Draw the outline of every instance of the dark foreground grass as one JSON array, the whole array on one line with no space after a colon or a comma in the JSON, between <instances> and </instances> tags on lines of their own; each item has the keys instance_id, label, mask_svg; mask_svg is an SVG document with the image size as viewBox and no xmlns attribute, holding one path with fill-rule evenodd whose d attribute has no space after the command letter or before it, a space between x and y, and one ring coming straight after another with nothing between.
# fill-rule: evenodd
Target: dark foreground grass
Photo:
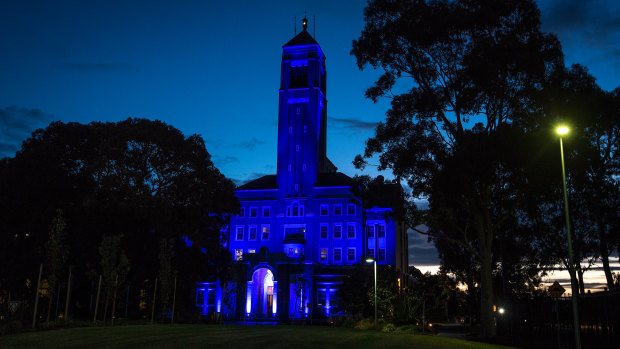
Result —
<instances>
[{"instance_id":1,"label":"dark foreground grass","mask_svg":"<svg viewBox=\"0 0 620 349\"><path fill-rule=\"evenodd\" d=\"M370 348L483 348L503 348L488 344L435 336L406 333L387 333L343 328L308 326L262 326L168 325L141 325L139 326L93 327L65 329L24 333L12 335L0 336L0 348L133 348L245 348L353 348L357 349Z\"/></svg>"}]
</instances>

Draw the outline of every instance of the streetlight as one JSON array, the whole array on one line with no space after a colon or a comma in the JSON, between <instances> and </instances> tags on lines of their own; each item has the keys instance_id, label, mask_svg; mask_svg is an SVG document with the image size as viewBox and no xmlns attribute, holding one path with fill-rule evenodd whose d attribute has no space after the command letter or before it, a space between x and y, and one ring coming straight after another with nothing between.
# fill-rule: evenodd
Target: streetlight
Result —
<instances>
[{"instance_id":1,"label":"streetlight","mask_svg":"<svg viewBox=\"0 0 620 349\"><path fill-rule=\"evenodd\" d=\"M569 210L567 192L565 169L563 150L563 141L562 136L568 134L569 130L567 126L561 126L556 129L556 131L560 138L561 162L562 166L563 186L564 202L566 225L568 246L569 262L569 272L571 280L572 301L573 315L573 323L575 340L577 349L581 349L580 332L580 328L578 314L578 299L577 299L579 292L575 276L575 272L573 258L572 240L570 227Z\"/></svg>"},{"instance_id":2,"label":"streetlight","mask_svg":"<svg viewBox=\"0 0 620 349\"><path fill-rule=\"evenodd\" d=\"M374 324L376 327L377 323L377 265L376 260L372 259L373 258L369 258L365 261L369 263L374 263Z\"/></svg>"}]
</instances>

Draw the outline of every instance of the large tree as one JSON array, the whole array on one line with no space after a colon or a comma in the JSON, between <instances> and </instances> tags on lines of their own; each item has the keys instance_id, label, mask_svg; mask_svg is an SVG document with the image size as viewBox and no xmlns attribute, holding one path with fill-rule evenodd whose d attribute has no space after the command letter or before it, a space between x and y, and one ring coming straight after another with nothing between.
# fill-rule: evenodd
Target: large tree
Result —
<instances>
[{"instance_id":1,"label":"large tree","mask_svg":"<svg viewBox=\"0 0 620 349\"><path fill-rule=\"evenodd\" d=\"M414 195L429 198L431 210L441 224L432 228L436 231L446 228L472 232L476 237L475 255L480 265L481 309L482 336L489 337L495 334L492 312L493 300L492 278L494 241L509 219L516 214L519 198L510 182L523 179L519 154L513 150L522 135L512 124L522 115L530 88L539 85L550 68L561 64L561 50L555 36L540 31L539 11L534 2L529 0L497 1L451 1L373 0L365 10L365 27L359 39L354 41L352 51L361 70L368 65L383 70L383 74L365 94L373 100L383 97L391 97L391 108L387 113L386 121L378 125L375 136L366 142L365 158L379 153L380 169L389 169L396 175L407 179Z\"/></svg>"},{"instance_id":2,"label":"large tree","mask_svg":"<svg viewBox=\"0 0 620 349\"><path fill-rule=\"evenodd\" d=\"M234 184L222 175L213 164L202 138L196 134L186 137L178 130L162 122L142 119L128 119L117 123L95 122L88 124L54 122L46 128L34 132L14 158L4 160L0 168L0 227L3 249L10 257L11 265L6 269L20 271L6 276L9 284L18 285L26 278L32 276L43 255L43 246L48 239L50 223L57 209L61 208L68 223L66 230L71 253L69 261L82 273L99 270L98 247L104 236L124 235L121 245L132 265L129 277L135 281L154 278L157 273L159 244L160 239L177 239L176 248L183 248L182 235L189 237L198 249L204 248L206 260L196 263L197 268L221 273L231 258L221 251L220 230L229 215L238 209L238 203L234 195Z\"/></svg>"}]
</instances>

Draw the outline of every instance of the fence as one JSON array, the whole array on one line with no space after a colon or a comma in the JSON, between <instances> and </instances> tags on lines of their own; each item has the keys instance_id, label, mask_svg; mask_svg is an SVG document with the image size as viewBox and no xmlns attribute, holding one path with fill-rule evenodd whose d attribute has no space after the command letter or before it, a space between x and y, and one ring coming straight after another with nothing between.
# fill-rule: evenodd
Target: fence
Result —
<instances>
[{"instance_id":1,"label":"fence","mask_svg":"<svg viewBox=\"0 0 620 349\"><path fill-rule=\"evenodd\" d=\"M572 301L570 297L555 298L549 297L537 297L533 298L512 299L504 307L506 311L502 314L497 314L498 337L502 343L525 348L543 348L547 349L556 348L575 348L572 311ZM580 296L578 302L582 348L615 348L620 342L620 292L601 292Z\"/></svg>"}]
</instances>

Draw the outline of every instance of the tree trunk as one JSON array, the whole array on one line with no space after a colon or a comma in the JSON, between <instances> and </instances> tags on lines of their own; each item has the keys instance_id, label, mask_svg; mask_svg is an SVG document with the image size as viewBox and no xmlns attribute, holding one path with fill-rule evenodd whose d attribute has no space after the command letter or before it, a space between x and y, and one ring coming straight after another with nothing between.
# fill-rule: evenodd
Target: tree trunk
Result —
<instances>
[{"instance_id":1,"label":"tree trunk","mask_svg":"<svg viewBox=\"0 0 620 349\"><path fill-rule=\"evenodd\" d=\"M492 273L492 245L493 233L480 227L478 232L480 243L480 254L481 276L480 280L481 298L480 320L481 328L481 338L493 338L496 334L496 330L493 311L493 296Z\"/></svg>"},{"instance_id":2,"label":"tree trunk","mask_svg":"<svg viewBox=\"0 0 620 349\"><path fill-rule=\"evenodd\" d=\"M585 294L584 280L583 279L584 273L581 267L580 262L575 262L576 266L578 279L579 290L579 294L583 295L584 294Z\"/></svg>"},{"instance_id":3,"label":"tree trunk","mask_svg":"<svg viewBox=\"0 0 620 349\"><path fill-rule=\"evenodd\" d=\"M610 268L609 261L609 251L607 241L607 236L608 230L607 232L608 227L602 228L602 223L599 218L598 226L599 240L599 245L601 260L603 264L603 268L606 279L608 289L610 290L614 289L614 282L612 273Z\"/></svg>"}]
</instances>

